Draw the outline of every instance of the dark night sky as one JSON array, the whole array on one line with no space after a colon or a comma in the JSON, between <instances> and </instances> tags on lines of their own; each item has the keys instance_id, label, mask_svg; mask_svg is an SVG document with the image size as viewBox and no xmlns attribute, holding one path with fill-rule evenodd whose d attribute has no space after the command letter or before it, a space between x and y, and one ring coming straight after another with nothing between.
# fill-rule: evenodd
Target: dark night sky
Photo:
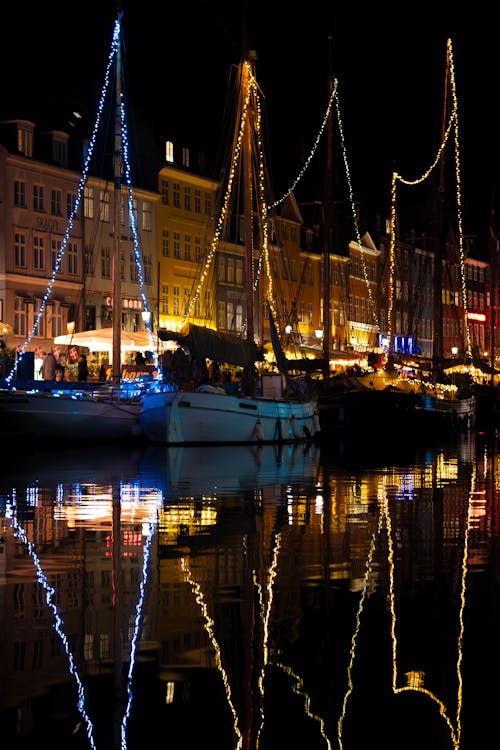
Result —
<instances>
[{"instance_id":1,"label":"dark night sky","mask_svg":"<svg viewBox=\"0 0 500 750\"><path fill-rule=\"evenodd\" d=\"M315 2L296 4L258 0L244 4L236 0L192 0L188 3L163 3L151 0L123 1L127 89L131 122L161 143L172 134L218 152L230 66L240 61L242 45L242 12L246 15L248 46L258 52L256 71L265 99L269 161L277 197L295 178L316 137L327 105L328 77L328 34L333 34L333 71L339 82L345 141L351 165L354 197L360 202L360 216L374 212L387 216L389 209L390 179L393 168L409 179L419 176L432 162L441 133L447 37L452 39L459 107L462 168L462 196L465 234L488 236L492 193L499 167L495 96L498 89L498 66L495 62L494 25L480 2L458 11L455 3L421 3L386 7L384 3L370 5ZM104 0L82 3L54 2L2 6L3 29L20 43L15 53L10 45L1 45L0 58L3 74L1 116L45 114L78 107L91 125L103 77L118 3ZM323 161L316 159L307 174L304 200L320 198ZM407 230L413 220L409 212Z\"/></svg>"}]
</instances>

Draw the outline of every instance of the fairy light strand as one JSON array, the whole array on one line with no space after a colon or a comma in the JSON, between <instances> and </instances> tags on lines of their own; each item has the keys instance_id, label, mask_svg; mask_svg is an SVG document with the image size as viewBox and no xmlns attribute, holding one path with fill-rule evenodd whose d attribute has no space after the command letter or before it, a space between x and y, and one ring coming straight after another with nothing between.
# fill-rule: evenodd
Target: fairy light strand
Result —
<instances>
[{"instance_id":1,"label":"fairy light strand","mask_svg":"<svg viewBox=\"0 0 500 750\"><path fill-rule=\"evenodd\" d=\"M59 608L56 603L57 595L53 586L49 584L47 576L44 572L34 544L29 540L27 532L17 519L15 510L12 506L5 516L10 520L14 534L23 544L33 563L36 573L36 579L45 592L46 603L53 616L53 628L59 637L68 660L70 673L74 678L76 683L78 696L77 707L86 727L87 736L91 747L95 750L94 731L93 723L86 710L86 696L84 687L75 662L68 638L63 628L64 622Z\"/></svg>"},{"instance_id":2,"label":"fairy light strand","mask_svg":"<svg viewBox=\"0 0 500 750\"><path fill-rule=\"evenodd\" d=\"M455 175L456 203L457 215L461 289L462 302L464 311L464 324L465 328L467 357L472 361L472 343L470 329L468 322L468 310L466 280L461 188L461 175L458 118L458 101L456 91L456 82L451 39L447 40L447 53L452 99L452 109L443 138L432 163L421 176L413 179L405 178L395 171L392 175L389 256L389 277L388 332L390 352L392 344L393 290L394 286L397 208L397 183L399 182L407 186L416 186L428 179L440 162L451 132L453 131L454 145Z\"/></svg>"},{"instance_id":3,"label":"fairy light strand","mask_svg":"<svg viewBox=\"0 0 500 750\"><path fill-rule=\"evenodd\" d=\"M110 50L96 116L75 198L64 235L50 277L31 331L18 350L16 360L10 372L5 379L7 384L10 385L25 354L28 346L37 332L39 324L51 295L56 277L61 268L63 259L72 233L74 222L79 210L88 176L100 127L105 104L111 87L112 69L121 41L121 23L119 17L115 22ZM125 107L122 100L120 109L121 131L123 141L122 156L124 160L126 181L128 189L128 200L131 225L134 241L134 252L138 267L140 286L140 291L145 311L150 313L144 282L144 276L135 217L133 207L131 171L128 155L128 144L127 129L125 121ZM148 330L152 341L152 331L149 325ZM152 343L151 350L155 353L156 347Z\"/></svg>"}]
</instances>

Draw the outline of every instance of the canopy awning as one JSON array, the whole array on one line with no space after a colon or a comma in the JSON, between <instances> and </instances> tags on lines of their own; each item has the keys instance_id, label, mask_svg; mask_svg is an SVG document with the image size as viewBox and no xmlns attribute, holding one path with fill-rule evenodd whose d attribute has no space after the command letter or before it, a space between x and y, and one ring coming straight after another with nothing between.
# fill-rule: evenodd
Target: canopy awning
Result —
<instances>
[{"instance_id":1,"label":"canopy awning","mask_svg":"<svg viewBox=\"0 0 500 750\"><path fill-rule=\"evenodd\" d=\"M92 351L103 351L111 353L113 348L113 330L110 326L106 328L84 331L58 336L54 338L54 345L59 346L72 346L85 347ZM155 351L157 347L157 338L155 334L150 335L147 331L142 331L132 332L121 330L121 351Z\"/></svg>"}]
</instances>

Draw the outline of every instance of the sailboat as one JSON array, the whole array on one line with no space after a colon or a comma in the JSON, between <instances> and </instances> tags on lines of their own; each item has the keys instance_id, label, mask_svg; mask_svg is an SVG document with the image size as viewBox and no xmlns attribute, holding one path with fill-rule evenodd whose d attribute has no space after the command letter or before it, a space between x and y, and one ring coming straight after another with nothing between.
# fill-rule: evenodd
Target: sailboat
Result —
<instances>
[{"instance_id":1,"label":"sailboat","mask_svg":"<svg viewBox=\"0 0 500 750\"><path fill-rule=\"evenodd\" d=\"M175 341L192 360L210 360L242 368L240 390L233 394L217 384L205 383L188 390L167 382L156 383L143 395L139 421L144 434L151 441L171 444L212 443L279 443L311 441L320 433L317 394L305 383L293 382L288 374L286 358L280 344L276 323L276 295L273 285L270 239L270 201L265 189L267 173L262 144L260 95L256 80L253 57L248 56L239 63L237 79L237 102L234 132L227 181L223 183L224 197L208 261L216 257L220 240L227 240L227 229L236 218L243 217L238 223L240 236L243 230L244 251L246 320L240 331L223 331L192 323L188 315L180 331L158 330L158 338L164 341ZM266 312L279 378L262 372L264 319ZM229 206L237 204L237 217L230 217ZM242 201L234 200L237 187L241 188ZM187 312L194 307L194 299Z\"/></svg>"},{"instance_id":2,"label":"sailboat","mask_svg":"<svg viewBox=\"0 0 500 750\"><path fill-rule=\"evenodd\" d=\"M44 306L42 305L31 334L25 342L14 369L5 380L7 387L0 391L0 432L5 438L28 437L33 439L54 438L61 440L118 440L142 437L142 433L138 419L141 393L153 376L129 381L121 377L122 332L121 327L121 304L113 304L112 339L112 378L110 384L32 381L24 388L13 377L31 339L35 335ZM121 258L120 237L121 192L124 180L128 188L129 209L132 204L130 172L126 161L127 145L127 133L122 86L122 67L121 58L122 36L121 15L115 23L111 50L109 56L101 102L114 93L115 106L113 172L114 179L113 278L113 301L121 300L120 273ZM64 250L67 245L73 220L82 197L101 116L99 110L78 190L77 199L58 258L54 276L61 264ZM148 310L147 298L141 288L144 309ZM52 278L44 301L49 297L53 282ZM147 349L155 350L153 345Z\"/></svg>"},{"instance_id":3,"label":"sailboat","mask_svg":"<svg viewBox=\"0 0 500 750\"><path fill-rule=\"evenodd\" d=\"M372 430L375 436L385 432L389 435L400 435L402 429L410 437L430 437L438 433L467 431L474 428L476 419L476 400L471 393L461 391L451 382L445 382L443 347L443 268L447 259L443 255L446 239L442 234L444 223L444 166L445 146L453 131L455 148L458 148L456 98L453 91L453 109L449 113L447 104L448 86L454 84L454 76L449 74L452 64L451 41L448 46L443 124L440 147L434 160L420 179L407 180L395 171L392 176L391 198L390 235L386 261L387 277L380 281L385 299L380 306L386 308L387 328L384 337L388 341L384 366L380 370L350 377L320 395L320 419L326 435L333 429L344 435L348 432L365 436ZM433 304L428 316L433 319L433 337L432 362L428 368L432 376L400 377L396 365L395 336L394 325L397 315L403 320L409 317L408 308L399 307L396 314L397 297L402 297L401 291L397 294L396 289L410 288L418 283L410 277L417 271L406 269L408 262L398 263L396 259L397 247L396 229L398 222L396 207L396 188L399 182L411 186L419 184L437 169L439 199L433 202L436 208L432 276L429 280L429 288L432 283ZM407 276L396 279L396 270L404 266ZM457 205L460 210L460 189L457 189ZM328 346L330 334L325 330L325 342ZM461 211L458 209L458 220L461 225ZM464 236L459 225L459 237ZM468 324L465 314L464 328ZM327 299L323 306L328 310Z\"/></svg>"}]
</instances>

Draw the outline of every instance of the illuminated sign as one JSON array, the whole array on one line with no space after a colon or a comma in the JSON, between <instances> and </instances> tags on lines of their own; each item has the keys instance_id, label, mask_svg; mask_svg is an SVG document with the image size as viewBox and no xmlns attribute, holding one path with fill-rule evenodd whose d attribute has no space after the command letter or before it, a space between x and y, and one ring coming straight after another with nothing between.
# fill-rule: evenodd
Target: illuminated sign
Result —
<instances>
[{"instance_id":1,"label":"illuminated sign","mask_svg":"<svg viewBox=\"0 0 500 750\"><path fill-rule=\"evenodd\" d=\"M485 314L468 312L467 316L469 320L474 320L482 322L486 322L486 318Z\"/></svg>"}]
</instances>

